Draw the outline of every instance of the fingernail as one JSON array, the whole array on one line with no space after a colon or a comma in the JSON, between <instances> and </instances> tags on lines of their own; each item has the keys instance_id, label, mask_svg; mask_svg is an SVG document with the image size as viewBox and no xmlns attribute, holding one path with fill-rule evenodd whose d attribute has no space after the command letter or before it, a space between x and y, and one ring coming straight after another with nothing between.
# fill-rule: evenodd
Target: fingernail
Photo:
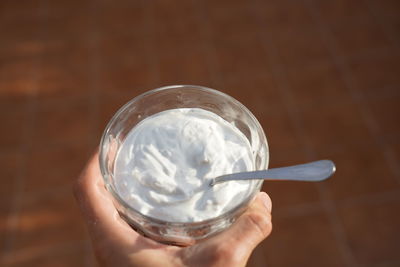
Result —
<instances>
[{"instance_id":1,"label":"fingernail","mask_svg":"<svg viewBox=\"0 0 400 267\"><path fill-rule=\"evenodd\" d=\"M268 211L271 212L272 210L272 204L270 199L268 195L264 192L260 192L259 197Z\"/></svg>"}]
</instances>

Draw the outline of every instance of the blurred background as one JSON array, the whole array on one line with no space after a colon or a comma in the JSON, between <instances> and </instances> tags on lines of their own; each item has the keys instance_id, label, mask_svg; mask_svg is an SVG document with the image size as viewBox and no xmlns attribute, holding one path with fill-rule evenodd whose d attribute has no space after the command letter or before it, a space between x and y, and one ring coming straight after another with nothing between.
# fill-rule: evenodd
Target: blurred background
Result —
<instances>
[{"instance_id":1,"label":"blurred background","mask_svg":"<svg viewBox=\"0 0 400 267\"><path fill-rule=\"evenodd\" d=\"M196 84L218 89L238 99L256 115L265 130L270 146L270 167L276 167L325 158L333 159L337 163L338 173L327 182L315 184L281 182L264 184L264 190L270 194L274 204L273 217L274 229L272 235L256 249L248 266L400 266L400 57L399 52L400 30L400 0L259 0L240 1L202 0L173 1L163 0L58 0L0 0L0 178L0 266L97 266L92 254L85 227L71 193L71 184L77 177L88 157L98 144L102 131L114 112L130 99L147 90L170 84Z\"/></svg>"}]
</instances>

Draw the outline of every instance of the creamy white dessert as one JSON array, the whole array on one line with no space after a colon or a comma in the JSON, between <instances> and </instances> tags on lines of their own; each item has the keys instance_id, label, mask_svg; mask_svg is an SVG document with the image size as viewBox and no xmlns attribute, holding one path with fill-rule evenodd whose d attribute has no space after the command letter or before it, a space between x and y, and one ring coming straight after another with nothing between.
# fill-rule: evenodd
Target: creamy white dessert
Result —
<instances>
[{"instance_id":1,"label":"creamy white dessert","mask_svg":"<svg viewBox=\"0 0 400 267\"><path fill-rule=\"evenodd\" d=\"M251 181L231 181L209 187L210 179L225 174L253 170L253 158L250 144L247 138L233 125L214 113L198 108L183 108L168 110L153 115L143 120L130 131L119 150L115 161L114 178L116 191L131 207L143 214L160 220L175 222L196 222L214 218L236 206L251 194Z\"/></svg>"}]
</instances>

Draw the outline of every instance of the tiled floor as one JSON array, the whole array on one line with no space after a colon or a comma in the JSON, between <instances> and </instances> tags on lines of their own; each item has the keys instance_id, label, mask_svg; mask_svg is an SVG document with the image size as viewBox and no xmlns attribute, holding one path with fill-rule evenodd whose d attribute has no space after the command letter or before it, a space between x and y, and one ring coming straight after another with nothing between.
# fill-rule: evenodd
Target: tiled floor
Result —
<instances>
[{"instance_id":1,"label":"tiled floor","mask_svg":"<svg viewBox=\"0 0 400 267\"><path fill-rule=\"evenodd\" d=\"M200 1L68 0L62 1L40 0L23 1L1 0L0 5L0 167L1 171L0 202L0 266L96 266L88 244L87 235L70 190L70 185L99 141L100 135L107 122L119 106L146 90L169 84L197 84L219 89L237 98L252 110L262 124L269 139L272 167L303 162L321 158L331 158L337 162L338 172L332 179L321 184L265 183L264 189L272 196L274 233L256 249L248 266L400 266L400 102L400 2L396 0L300 0Z\"/></svg>"}]
</instances>

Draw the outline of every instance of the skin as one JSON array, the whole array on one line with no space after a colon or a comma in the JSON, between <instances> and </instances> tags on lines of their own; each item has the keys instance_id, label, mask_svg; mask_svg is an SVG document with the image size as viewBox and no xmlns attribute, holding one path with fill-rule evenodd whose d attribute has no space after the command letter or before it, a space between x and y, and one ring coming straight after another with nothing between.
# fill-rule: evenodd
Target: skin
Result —
<instances>
[{"instance_id":1,"label":"skin","mask_svg":"<svg viewBox=\"0 0 400 267\"><path fill-rule=\"evenodd\" d=\"M264 192L260 192L245 211L230 228L212 237L187 247L180 247L161 244L141 235L131 228L119 215L113 204L111 196L104 186L98 163L98 153L96 152L89 161L74 187L74 192L88 227L95 254L101 266L139 266L143 267L150 266L225 266L245 266L252 252L258 244L268 236L272 230L271 215L272 204L268 195Z\"/></svg>"}]
</instances>

